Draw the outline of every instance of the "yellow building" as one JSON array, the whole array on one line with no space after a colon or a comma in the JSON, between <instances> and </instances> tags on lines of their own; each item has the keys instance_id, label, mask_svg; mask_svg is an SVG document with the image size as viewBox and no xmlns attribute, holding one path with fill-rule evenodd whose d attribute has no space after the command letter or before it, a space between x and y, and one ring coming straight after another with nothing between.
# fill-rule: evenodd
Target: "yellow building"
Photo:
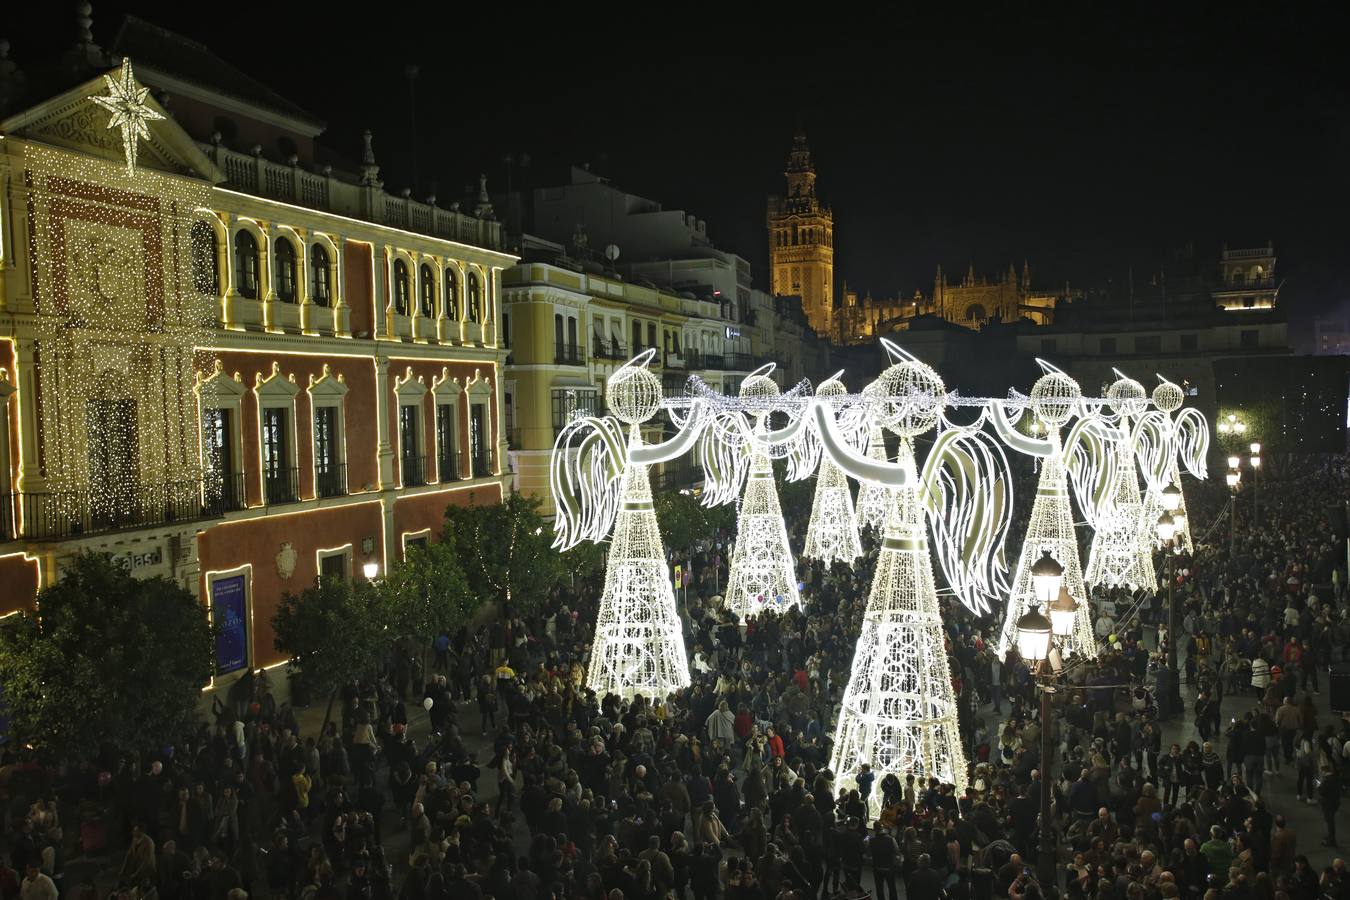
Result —
<instances>
[{"instance_id":1,"label":"yellow building","mask_svg":"<svg viewBox=\"0 0 1350 900\"><path fill-rule=\"evenodd\" d=\"M805 135L797 133L785 173L787 180L787 196L769 198L767 221L770 241L771 290L775 296L799 296L802 300L802 308L812 329L820 336L835 339L833 279L833 218L830 208L821 204L816 192L816 177Z\"/></svg>"},{"instance_id":2,"label":"yellow building","mask_svg":"<svg viewBox=\"0 0 1350 900\"><path fill-rule=\"evenodd\" d=\"M747 325L733 317L734 305L716 298L703 299L619 280L611 275L584 271L564 257L551 263L525 261L502 274L503 332L509 352L505 373L505 406L512 464L518 492L542 498L547 515L553 511L548 478L548 462L557 433L577 409L604 415L604 384L616 369L649 346L658 350L650 368L661 377L666 395L682 393L690 375L698 375L715 390L734 395L745 375L774 356L765 352L763 332L773 336L774 315L756 316L765 325ZM695 481L692 456L669 464L652 478L656 487ZM647 441L661 440L667 423L663 415L644 426ZM784 378L800 372L803 356L812 365L815 359L799 351L796 364L781 374Z\"/></svg>"}]
</instances>

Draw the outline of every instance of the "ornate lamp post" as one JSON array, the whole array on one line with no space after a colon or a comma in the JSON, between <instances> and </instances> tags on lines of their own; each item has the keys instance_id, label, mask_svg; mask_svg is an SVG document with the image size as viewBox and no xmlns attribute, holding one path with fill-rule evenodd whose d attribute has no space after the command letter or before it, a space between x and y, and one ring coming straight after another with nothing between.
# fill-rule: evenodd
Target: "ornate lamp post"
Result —
<instances>
[{"instance_id":1,"label":"ornate lamp post","mask_svg":"<svg viewBox=\"0 0 1350 900\"><path fill-rule=\"evenodd\" d=\"M1055 599L1045 604L1051 616L1047 619L1035 605L1017 620L1017 645L1020 655L1036 668L1036 681L1040 696L1041 736L1040 759L1041 782L1039 843L1037 869L1042 888L1046 889L1056 881L1055 864L1057 837L1052 820L1051 799L1053 740L1052 735L1053 695L1057 689L1054 667L1050 660L1052 643L1064 643L1072 638L1079 605L1062 584L1062 568L1047 553L1032 567L1039 600L1044 595Z\"/></svg>"},{"instance_id":2,"label":"ornate lamp post","mask_svg":"<svg viewBox=\"0 0 1350 900\"><path fill-rule=\"evenodd\" d=\"M1253 509L1254 517L1259 515L1259 472L1261 464L1261 442L1252 441L1249 447L1250 451L1249 463L1252 469L1253 485Z\"/></svg>"},{"instance_id":3,"label":"ornate lamp post","mask_svg":"<svg viewBox=\"0 0 1350 900\"><path fill-rule=\"evenodd\" d=\"M1167 564L1168 641L1167 646L1167 663L1172 679L1172 698L1176 709L1182 709L1179 690L1179 672L1177 654L1178 637L1177 628L1177 612L1174 600L1175 580L1175 559L1183 549L1178 538L1184 526L1184 517L1178 523L1178 514L1166 511L1158 519L1156 525L1156 533L1166 556Z\"/></svg>"},{"instance_id":4,"label":"ornate lamp post","mask_svg":"<svg viewBox=\"0 0 1350 900\"><path fill-rule=\"evenodd\" d=\"M1228 458L1229 469L1225 476L1227 485L1230 489L1233 495L1230 505L1230 554L1235 546L1236 522L1236 496L1240 488L1241 472L1238 467L1240 460L1235 455Z\"/></svg>"}]
</instances>

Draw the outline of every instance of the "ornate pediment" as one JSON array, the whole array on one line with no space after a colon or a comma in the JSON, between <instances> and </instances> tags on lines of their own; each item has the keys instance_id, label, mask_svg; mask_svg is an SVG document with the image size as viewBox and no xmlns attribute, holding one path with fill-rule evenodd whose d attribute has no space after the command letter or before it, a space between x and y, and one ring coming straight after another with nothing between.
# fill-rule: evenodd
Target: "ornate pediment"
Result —
<instances>
[{"instance_id":1,"label":"ornate pediment","mask_svg":"<svg viewBox=\"0 0 1350 900\"><path fill-rule=\"evenodd\" d=\"M114 162L124 161L124 151L121 133L117 128L108 128L111 112L88 100L92 96L107 93L104 78L100 76L12 116L0 123L0 134L11 135L85 153ZM193 175L215 183L224 180L215 165L154 99L150 96L145 103L166 118L148 123L150 137L139 141L137 165L178 175Z\"/></svg>"}]
</instances>

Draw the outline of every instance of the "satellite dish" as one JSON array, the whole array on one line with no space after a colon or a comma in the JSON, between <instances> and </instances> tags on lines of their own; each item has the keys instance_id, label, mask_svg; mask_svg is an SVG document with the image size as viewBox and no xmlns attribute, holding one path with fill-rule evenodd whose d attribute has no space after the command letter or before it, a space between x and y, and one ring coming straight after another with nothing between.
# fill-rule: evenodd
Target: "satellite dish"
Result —
<instances>
[{"instance_id":1,"label":"satellite dish","mask_svg":"<svg viewBox=\"0 0 1350 900\"><path fill-rule=\"evenodd\" d=\"M612 263L618 259L620 254L619 246L611 243L606 247L604 252L607 259Z\"/></svg>"}]
</instances>

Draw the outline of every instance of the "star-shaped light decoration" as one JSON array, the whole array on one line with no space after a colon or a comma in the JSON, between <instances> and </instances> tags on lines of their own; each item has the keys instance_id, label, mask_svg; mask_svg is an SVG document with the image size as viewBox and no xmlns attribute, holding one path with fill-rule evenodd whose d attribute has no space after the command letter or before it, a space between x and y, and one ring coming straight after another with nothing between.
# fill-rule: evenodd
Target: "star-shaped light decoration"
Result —
<instances>
[{"instance_id":1,"label":"star-shaped light decoration","mask_svg":"<svg viewBox=\"0 0 1350 900\"><path fill-rule=\"evenodd\" d=\"M104 75L109 93L108 97L96 95L87 98L112 113L107 127L121 129L128 176L134 176L136 172L138 138L150 139L150 134L147 125L148 121L161 120L164 116L148 106L145 102L150 88L141 87L134 77L130 61L124 57L118 76Z\"/></svg>"}]
</instances>

